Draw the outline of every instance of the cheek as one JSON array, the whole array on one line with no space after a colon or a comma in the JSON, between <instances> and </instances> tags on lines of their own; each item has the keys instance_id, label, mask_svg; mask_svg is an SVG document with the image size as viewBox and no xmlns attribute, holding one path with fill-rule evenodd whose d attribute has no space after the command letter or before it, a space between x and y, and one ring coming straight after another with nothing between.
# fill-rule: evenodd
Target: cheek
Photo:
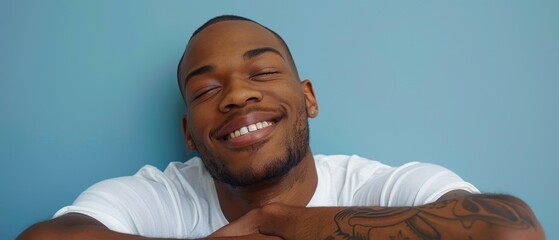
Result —
<instances>
[{"instance_id":1,"label":"cheek","mask_svg":"<svg viewBox=\"0 0 559 240\"><path fill-rule=\"evenodd\" d=\"M285 101L298 103L302 100L304 100L304 94L299 84L297 83L284 84L286 83L282 84L278 84L275 86L268 87L265 91L266 91L267 95L271 96L275 98L284 99ZM291 80L289 81L293 81L295 80Z\"/></svg>"},{"instance_id":2,"label":"cheek","mask_svg":"<svg viewBox=\"0 0 559 240\"><path fill-rule=\"evenodd\" d=\"M205 141L206 141L206 139L209 135L209 124L211 121L208 113L200 112L196 112L196 114L189 114L188 121L188 128L191 135L194 140L198 142ZM193 115L196 117L189 117Z\"/></svg>"},{"instance_id":3,"label":"cheek","mask_svg":"<svg viewBox=\"0 0 559 240\"><path fill-rule=\"evenodd\" d=\"M276 101L281 102L285 104L290 108L294 110L298 111L303 108L305 108L305 100L304 96L300 90L295 88L290 88L292 89L287 89L273 93L273 97Z\"/></svg>"}]
</instances>

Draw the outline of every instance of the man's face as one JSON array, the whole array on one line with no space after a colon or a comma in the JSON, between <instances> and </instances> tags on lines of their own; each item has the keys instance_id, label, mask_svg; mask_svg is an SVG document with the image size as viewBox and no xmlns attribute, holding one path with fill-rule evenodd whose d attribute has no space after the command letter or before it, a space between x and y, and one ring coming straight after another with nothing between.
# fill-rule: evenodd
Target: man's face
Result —
<instances>
[{"instance_id":1,"label":"man's face","mask_svg":"<svg viewBox=\"0 0 559 240\"><path fill-rule=\"evenodd\" d=\"M189 149L197 149L206 167L216 180L235 186L248 186L285 175L309 153L307 115L314 116L317 111L317 107L312 87L309 81L300 82L294 65L290 60L287 50L273 34L262 27L252 22L234 20L215 23L200 32L191 39L179 69L179 79L186 79L186 83L182 85L188 111L183 121L186 140L194 143Z\"/></svg>"}]
</instances>

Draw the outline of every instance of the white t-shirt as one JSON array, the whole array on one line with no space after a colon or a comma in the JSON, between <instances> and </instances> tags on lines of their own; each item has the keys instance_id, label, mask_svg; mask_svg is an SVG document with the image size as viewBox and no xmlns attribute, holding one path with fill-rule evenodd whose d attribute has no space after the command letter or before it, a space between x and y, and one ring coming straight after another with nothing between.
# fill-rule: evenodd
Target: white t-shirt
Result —
<instances>
[{"instance_id":1,"label":"white t-shirt","mask_svg":"<svg viewBox=\"0 0 559 240\"><path fill-rule=\"evenodd\" d=\"M112 230L124 233L153 237L180 238L190 238L205 237L228 223L220 208L213 180L198 156L184 163L172 162L163 172L152 166L146 165L133 176L114 178L97 183L82 193L71 206L67 206L59 210L54 217L69 213L81 213L96 219ZM434 201L449 191L461 189L474 193L479 192L474 186L466 182L448 169L432 164L412 162L398 167L390 167L379 162L362 158L358 156L332 155L315 155L315 159L318 177L318 186L307 207L326 206L409 206L426 204Z\"/></svg>"}]
</instances>

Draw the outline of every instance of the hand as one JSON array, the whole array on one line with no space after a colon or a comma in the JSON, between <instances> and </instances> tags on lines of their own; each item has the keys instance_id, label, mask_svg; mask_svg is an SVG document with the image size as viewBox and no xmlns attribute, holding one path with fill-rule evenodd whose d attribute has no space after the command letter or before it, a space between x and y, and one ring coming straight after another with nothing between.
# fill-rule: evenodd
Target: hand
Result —
<instances>
[{"instance_id":1,"label":"hand","mask_svg":"<svg viewBox=\"0 0 559 240\"><path fill-rule=\"evenodd\" d=\"M309 208L299 207L294 207L277 203L273 203L265 206L261 208L255 209L249 212L237 220L225 226L213 233L210 237L245 236L257 235L261 237L269 237L261 239L316 239L317 234L308 230L316 229L311 226L317 226L315 222L310 222L310 218L305 216Z\"/></svg>"}]
</instances>

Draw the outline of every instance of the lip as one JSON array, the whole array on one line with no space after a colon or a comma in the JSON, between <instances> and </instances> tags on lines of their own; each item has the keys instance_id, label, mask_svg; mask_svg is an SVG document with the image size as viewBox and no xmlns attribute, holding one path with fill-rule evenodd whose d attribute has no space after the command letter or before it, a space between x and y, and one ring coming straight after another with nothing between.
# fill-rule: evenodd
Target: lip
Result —
<instances>
[{"instance_id":1,"label":"lip","mask_svg":"<svg viewBox=\"0 0 559 240\"><path fill-rule=\"evenodd\" d=\"M277 123L275 124L248 134L243 135L232 139L227 139L223 140L225 144L229 148L234 149L238 149L265 143L269 140L271 136L277 125Z\"/></svg>"},{"instance_id":2,"label":"lip","mask_svg":"<svg viewBox=\"0 0 559 240\"><path fill-rule=\"evenodd\" d=\"M271 133L275 128L277 123L281 120L282 116L276 112L265 112L255 111L235 117L225 123L219 130L215 135L218 140L223 141L229 146L234 148L239 147L243 147L251 145L266 139ZM262 121L274 122L274 125L270 126L248 134L237 137L233 139L229 139L228 137L230 133L241 128L242 127Z\"/></svg>"}]
</instances>

